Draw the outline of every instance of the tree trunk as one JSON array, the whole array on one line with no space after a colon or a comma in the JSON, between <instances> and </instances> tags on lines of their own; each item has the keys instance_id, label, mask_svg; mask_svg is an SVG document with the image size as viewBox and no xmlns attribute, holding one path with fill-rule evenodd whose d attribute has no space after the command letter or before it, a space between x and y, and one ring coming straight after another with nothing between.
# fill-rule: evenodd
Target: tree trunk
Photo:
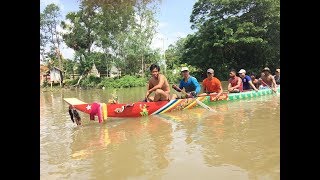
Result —
<instances>
[{"instance_id":1,"label":"tree trunk","mask_svg":"<svg viewBox=\"0 0 320 180\"><path fill-rule=\"evenodd\" d=\"M44 51L41 52L42 60L44 63L45 61Z\"/></svg>"},{"instance_id":2,"label":"tree trunk","mask_svg":"<svg viewBox=\"0 0 320 180\"><path fill-rule=\"evenodd\" d=\"M56 46L57 52L56 50L58 60L59 62L59 68L61 71L64 76L63 64L62 63L62 59L61 55L62 56L60 52L60 43L57 30L57 26L55 24L54 28L56 40L57 48Z\"/></svg>"},{"instance_id":3,"label":"tree trunk","mask_svg":"<svg viewBox=\"0 0 320 180\"><path fill-rule=\"evenodd\" d=\"M106 70L107 74L106 76L108 79L109 75L109 66L107 60L107 55L106 57L107 51L108 50L104 49L104 53L106 53L104 55L106 63Z\"/></svg>"},{"instance_id":4,"label":"tree trunk","mask_svg":"<svg viewBox=\"0 0 320 180\"><path fill-rule=\"evenodd\" d=\"M142 65L141 63L142 71L142 77L144 77L144 56L142 54Z\"/></svg>"},{"instance_id":5,"label":"tree trunk","mask_svg":"<svg viewBox=\"0 0 320 180\"><path fill-rule=\"evenodd\" d=\"M61 56L59 48L57 48L56 51L56 55L58 59L59 63L59 68L63 73L63 68L62 63Z\"/></svg>"}]
</instances>

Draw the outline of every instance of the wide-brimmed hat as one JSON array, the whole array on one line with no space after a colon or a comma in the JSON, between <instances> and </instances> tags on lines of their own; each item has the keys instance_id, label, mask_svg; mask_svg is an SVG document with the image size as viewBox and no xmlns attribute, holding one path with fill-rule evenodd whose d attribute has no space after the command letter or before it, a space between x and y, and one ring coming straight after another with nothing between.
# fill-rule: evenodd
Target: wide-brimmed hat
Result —
<instances>
[{"instance_id":1,"label":"wide-brimmed hat","mask_svg":"<svg viewBox=\"0 0 320 180\"><path fill-rule=\"evenodd\" d=\"M267 67L265 67L262 71L262 72L267 71L270 73L271 73L271 70Z\"/></svg>"}]
</instances>

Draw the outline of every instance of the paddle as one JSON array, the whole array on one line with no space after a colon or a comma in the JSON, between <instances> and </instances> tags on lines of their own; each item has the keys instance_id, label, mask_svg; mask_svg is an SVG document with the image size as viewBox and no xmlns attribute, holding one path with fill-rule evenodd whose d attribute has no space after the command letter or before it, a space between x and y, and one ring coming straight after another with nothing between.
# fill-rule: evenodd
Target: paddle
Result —
<instances>
[{"instance_id":1,"label":"paddle","mask_svg":"<svg viewBox=\"0 0 320 180\"><path fill-rule=\"evenodd\" d=\"M195 97L195 99L197 103L197 104L206 109L212 112L217 112L215 110L205 104L200 101ZM172 85L172 89L173 87L176 91L181 92L184 94L188 95L188 93L186 93L186 92L175 85Z\"/></svg>"},{"instance_id":2,"label":"paddle","mask_svg":"<svg viewBox=\"0 0 320 180\"><path fill-rule=\"evenodd\" d=\"M203 103L197 99L196 100L197 104L198 104L204 108L212 112L216 112L216 110L215 110Z\"/></svg>"}]
</instances>

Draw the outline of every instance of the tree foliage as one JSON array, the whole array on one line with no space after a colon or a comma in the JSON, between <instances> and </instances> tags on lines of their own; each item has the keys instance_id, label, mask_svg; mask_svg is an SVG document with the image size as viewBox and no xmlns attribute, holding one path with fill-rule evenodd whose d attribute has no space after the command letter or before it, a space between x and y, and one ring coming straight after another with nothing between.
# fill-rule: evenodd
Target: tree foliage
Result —
<instances>
[{"instance_id":1,"label":"tree foliage","mask_svg":"<svg viewBox=\"0 0 320 180\"><path fill-rule=\"evenodd\" d=\"M194 5L190 18L191 26L196 32L178 40L169 46L165 53L168 75L170 79L175 80L182 65L187 65L192 68L194 76L201 77L207 68L213 68L217 77L223 80L228 79L228 73L231 68L239 69L243 68L250 72L258 72L267 65L270 69L278 68L280 64L280 0L197 0ZM79 11L68 13L61 25L64 31L62 35L64 43L75 51L75 56L72 63L64 63L68 72L78 71L76 73L85 74L92 68L93 62L101 73L107 74L111 67L115 66L120 69L123 75L143 75L151 63L161 64L160 50L153 50L150 46L155 34L158 22L155 18L160 0L79 0ZM58 30L60 9L56 5L52 4L46 7L44 11L40 13L40 55L51 57L55 64L57 57L55 52L61 40ZM47 46L51 46L51 51L45 52Z\"/></svg>"},{"instance_id":2,"label":"tree foliage","mask_svg":"<svg viewBox=\"0 0 320 180\"><path fill-rule=\"evenodd\" d=\"M167 67L169 69L174 69L177 65L181 64L182 59L181 59L183 54L185 50L185 43L187 38L179 38L174 44L170 44L165 52L165 55Z\"/></svg>"},{"instance_id":3,"label":"tree foliage","mask_svg":"<svg viewBox=\"0 0 320 180\"><path fill-rule=\"evenodd\" d=\"M87 7L80 4L80 10L77 12L71 12L66 15L66 21L62 21L61 24L62 28L66 31L63 34L63 39L67 46L73 49L76 53L76 57L79 61L81 74L87 73L91 68L94 62L91 54L91 50L95 41L96 41L97 37L95 29L98 24L96 19L96 15L95 8L91 7Z\"/></svg>"},{"instance_id":4,"label":"tree foliage","mask_svg":"<svg viewBox=\"0 0 320 180\"><path fill-rule=\"evenodd\" d=\"M185 46L185 50L182 56L182 61L198 67L204 71L209 67L214 68L217 76L226 79L230 68L238 69L243 68L250 72L255 71L259 71L265 66L269 66L272 70L280 65L280 5L279 0L244 0L240 1L232 0L199 0L194 4L193 11L190 17L191 27L197 30L196 34L188 35Z\"/></svg>"},{"instance_id":5,"label":"tree foliage","mask_svg":"<svg viewBox=\"0 0 320 180\"><path fill-rule=\"evenodd\" d=\"M150 62L151 59L159 56L151 56L157 51L153 51L150 47L155 31L157 23L154 17L157 9L157 0L130 0L126 1L106 0L82 0L80 3L80 10L77 12L72 12L67 15L66 20L61 23L64 30L66 30L63 36L64 40L67 46L75 50L76 54L76 58L80 64L79 70L85 73L90 69L93 63L102 61L106 61L102 63L108 70L113 64L125 74L129 74L133 75L139 73L143 73L145 68L145 64ZM94 59L98 56L92 55L91 50L95 47L105 55L98 57L101 59Z\"/></svg>"},{"instance_id":6,"label":"tree foliage","mask_svg":"<svg viewBox=\"0 0 320 180\"><path fill-rule=\"evenodd\" d=\"M60 69L63 70L62 58L60 52L61 36L59 30L58 32L58 27L60 23L59 17L61 16L60 8L56 5L53 3L45 7L45 8L41 14L40 12L40 52L42 56L42 57L44 61L46 56L50 58L51 62L51 64L59 64ZM49 47L49 52L46 52L47 47Z\"/></svg>"}]
</instances>

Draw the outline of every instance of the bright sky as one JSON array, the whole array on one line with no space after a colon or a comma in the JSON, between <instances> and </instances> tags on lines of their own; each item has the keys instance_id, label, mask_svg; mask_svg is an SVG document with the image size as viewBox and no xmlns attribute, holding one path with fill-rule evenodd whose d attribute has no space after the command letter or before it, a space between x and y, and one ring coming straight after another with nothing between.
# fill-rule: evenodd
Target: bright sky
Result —
<instances>
[{"instance_id":1,"label":"bright sky","mask_svg":"<svg viewBox=\"0 0 320 180\"><path fill-rule=\"evenodd\" d=\"M166 49L169 45L174 43L180 37L184 37L188 34L194 33L193 32L190 27L191 26L190 22L190 16L192 12L193 5L198 0L162 0L160 7L160 11L158 17L155 17L158 19L159 25L157 29L157 33L153 41L151 46L154 48ZM40 12L41 12L45 6L51 3L57 4L60 8L63 19L69 11L78 11L78 4L79 4L77 0L40 0L40 7L41 5ZM62 54L64 58L72 59L74 51L64 45L63 45L61 49Z\"/></svg>"}]
</instances>

